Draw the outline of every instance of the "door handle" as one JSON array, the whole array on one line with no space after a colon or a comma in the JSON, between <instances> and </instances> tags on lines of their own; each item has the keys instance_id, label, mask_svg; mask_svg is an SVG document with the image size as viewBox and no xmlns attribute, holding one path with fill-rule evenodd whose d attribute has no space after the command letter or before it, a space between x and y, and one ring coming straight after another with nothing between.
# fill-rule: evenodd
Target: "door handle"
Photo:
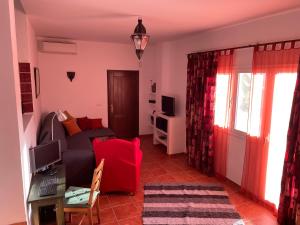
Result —
<instances>
[{"instance_id":1,"label":"door handle","mask_svg":"<svg viewBox=\"0 0 300 225\"><path fill-rule=\"evenodd\" d=\"M111 103L110 108L111 113L113 113L113 103L112 105Z\"/></svg>"}]
</instances>

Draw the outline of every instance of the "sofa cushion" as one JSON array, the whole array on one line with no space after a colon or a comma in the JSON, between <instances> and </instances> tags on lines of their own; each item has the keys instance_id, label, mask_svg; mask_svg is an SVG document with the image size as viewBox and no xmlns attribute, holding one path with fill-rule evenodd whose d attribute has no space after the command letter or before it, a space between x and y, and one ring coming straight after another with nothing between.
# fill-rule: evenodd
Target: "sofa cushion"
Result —
<instances>
[{"instance_id":1,"label":"sofa cushion","mask_svg":"<svg viewBox=\"0 0 300 225\"><path fill-rule=\"evenodd\" d=\"M90 185L92 180L94 168L95 168L95 160L93 151L89 151L88 149L74 149L63 152L62 158L63 156L63 163L65 164L66 168L66 180L67 186L72 185Z\"/></svg>"},{"instance_id":2,"label":"sofa cushion","mask_svg":"<svg viewBox=\"0 0 300 225\"><path fill-rule=\"evenodd\" d=\"M78 133L74 135L70 136L66 138L67 141L68 149L83 149L92 150L92 144L89 138L86 133L86 131L84 131L79 133Z\"/></svg>"},{"instance_id":3,"label":"sofa cushion","mask_svg":"<svg viewBox=\"0 0 300 225\"><path fill-rule=\"evenodd\" d=\"M75 120L75 118L66 110L65 109L64 114L68 117L66 118L71 119Z\"/></svg>"},{"instance_id":4,"label":"sofa cushion","mask_svg":"<svg viewBox=\"0 0 300 225\"><path fill-rule=\"evenodd\" d=\"M111 129L107 128L102 128L100 129L87 130L85 131L84 132L89 139L93 139L97 137L98 137L115 136L114 132Z\"/></svg>"},{"instance_id":5,"label":"sofa cushion","mask_svg":"<svg viewBox=\"0 0 300 225\"><path fill-rule=\"evenodd\" d=\"M65 193L64 203L64 207L77 208L88 208L89 206L88 204L91 191L91 189L90 188L86 188L80 187L70 186ZM93 194L93 201L91 202L95 202L100 192L98 191L94 191Z\"/></svg>"},{"instance_id":6,"label":"sofa cushion","mask_svg":"<svg viewBox=\"0 0 300 225\"><path fill-rule=\"evenodd\" d=\"M103 128L102 121L102 119L92 119L88 118L88 128L90 129L94 129Z\"/></svg>"},{"instance_id":7,"label":"sofa cushion","mask_svg":"<svg viewBox=\"0 0 300 225\"><path fill-rule=\"evenodd\" d=\"M86 117L80 117L82 118L77 118L76 120L78 125L82 131L87 130L88 128L88 118Z\"/></svg>"},{"instance_id":8,"label":"sofa cushion","mask_svg":"<svg viewBox=\"0 0 300 225\"><path fill-rule=\"evenodd\" d=\"M69 135L72 136L76 134L81 132L81 130L74 119L69 119L62 122L62 123L68 132Z\"/></svg>"}]
</instances>

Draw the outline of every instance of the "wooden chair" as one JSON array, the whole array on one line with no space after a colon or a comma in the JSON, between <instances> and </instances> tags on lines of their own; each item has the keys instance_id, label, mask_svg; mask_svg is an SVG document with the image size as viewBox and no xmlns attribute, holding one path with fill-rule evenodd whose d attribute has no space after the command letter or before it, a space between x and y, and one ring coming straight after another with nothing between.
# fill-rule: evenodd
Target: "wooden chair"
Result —
<instances>
[{"instance_id":1,"label":"wooden chair","mask_svg":"<svg viewBox=\"0 0 300 225\"><path fill-rule=\"evenodd\" d=\"M94 171L92 183L90 188L86 188L70 186L65 194L64 209L64 213L69 213L69 222L72 222L72 213L76 213L83 214L83 216L80 221L79 225L84 221L85 216L88 216L89 224L93 225L93 214L92 210L95 203L97 208L97 214L98 222L100 225L99 205L99 201L98 196L100 193L99 189L101 181L102 173L103 173L104 159L102 159L98 166Z\"/></svg>"}]
</instances>

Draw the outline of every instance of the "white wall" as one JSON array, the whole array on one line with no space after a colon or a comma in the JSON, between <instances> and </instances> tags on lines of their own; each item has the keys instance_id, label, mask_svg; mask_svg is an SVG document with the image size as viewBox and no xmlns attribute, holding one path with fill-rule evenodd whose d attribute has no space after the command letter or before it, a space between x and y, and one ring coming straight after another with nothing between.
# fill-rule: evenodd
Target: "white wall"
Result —
<instances>
[{"instance_id":1,"label":"white wall","mask_svg":"<svg viewBox=\"0 0 300 225\"><path fill-rule=\"evenodd\" d=\"M1 153L0 162L0 178L1 182L0 187L0 200L1 198L0 212L1 224L8 224L25 221L25 215L24 200L22 184L22 177L21 156L20 151L22 144L22 139L21 135L23 131L20 96L20 85L19 81L17 52L15 28L14 5L12 0L4 0L0 2L0 25L1 29L0 48L0 104L2 107L0 113L0 149Z\"/></svg>"},{"instance_id":2,"label":"white wall","mask_svg":"<svg viewBox=\"0 0 300 225\"><path fill-rule=\"evenodd\" d=\"M139 93L139 125L140 127L139 132L141 135L145 134L149 134L153 133L153 129L150 125L150 115L155 109L155 105L148 103L150 97L151 89L151 82L157 82L157 63L156 59L157 51L157 45L151 45L146 48L143 56L140 68L140 77L139 84L140 82Z\"/></svg>"},{"instance_id":3,"label":"white wall","mask_svg":"<svg viewBox=\"0 0 300 225\"><path fill-rule=\"evenodd\" d=\"M18 61L21 62L27 62L28 60L28 56L29 46L26 44L27 42L27 17L21 4L19 1L14 1L15 3L15 17L17 41L18 55Z\"/></svg>"},{"instance_id":4,"label":"white wall","mask_svg":"<svg viewBox=\"0 0 300 225\"><path fill-rule=\"evenodd\" d=\"M30 208L26 203L27 198L30 186L31 174L30 168L29 151L30 147L36 146L37 135L37 131L39 127L41 115L40 104L40 97L36 99L35 92L34 67L38 67L37 48L37 42L35 32L31 24L28 19L27 15L23 11L21 3L19 1L15 1L15 13L16 35L17 42L18 62L26 62L30 63L31 69L31 76L33 100L33 113L22 116L23 128L21 134L22 143L20 147L21 155L22 169L23 185L24 199L24 203L26 207L26 212L28 212L30 216ZM19 94L17 97L20 98Z\"/></svg>"},{"instance_id":5,"label":"white wall","mask_svg":"<svg viewBox=\"0 0 300 225\"><path fill-rule=\"evenodd\" d=\"M132 44L122 44L98 42L76 41L77 45L77 55L53 54L39 52L40 73L41 79L42 113L45 113L58 110L58 109L67 110L76 117L88 116L94 118L98 117L103 118L103 123L106 127L108 123L107 100L107 70L140 70L139 77L140 100L139 105L140 117L139 121L140 125L139 129L140 134L146 134L152 132L148 123L147 117L150 110L148 99L150 91L150 80L153 79L155 66L153 62L155 51L149 46L144 53L140 67ZM76 75L74 80L70 82L66 75L66 71L75 71Z\"/></svg>"},{"instance_id":6,"label":"white wall","mask_svg":"<svg viewBox=\"0 0 300 225\"><path fill-rule=\"evenodd\" d=\"M236 25L208 31L170 42L160 44L161 46L161 50L160 55L161 61L159 69L160 78L158 78L158 86L162 88L161 93L166 92L172 95L176 96L176 113L180 116L185 116L186 92L186 84L187 80L186 76L187 64L187 53L195 52L234 47L238 46L275 41L295 39L300 38L300 30L296 28L299 27L300 15L300 8L291 11L243 23ZM232 149L238 149L234 145ZM182 138L186 138L184 134Z\"/></svg>"},{"instance_id":7,"label":"white wall","mask_svg":"<svg viewBox=\"0 0 300 225\"><path fill-rule=\"evenodd\" d=\"M37 52L37 42L36 38L35 33L30 23L27 18L27 32L28 58L27 62L29 62L31 67L31 74L33 101L33 107L34 111L31 115L31 117L29 121L24 129L23 135L24 143L22 150L22 165L24 189L24 196L26 201L29 190L31 177L30 165L29 154L29 148L36 146L37 142L38 129L39 129L41 117L40 102L40 96L36 99L35 91L34 67L38 67Z\"/></svg>"}]
</instances>

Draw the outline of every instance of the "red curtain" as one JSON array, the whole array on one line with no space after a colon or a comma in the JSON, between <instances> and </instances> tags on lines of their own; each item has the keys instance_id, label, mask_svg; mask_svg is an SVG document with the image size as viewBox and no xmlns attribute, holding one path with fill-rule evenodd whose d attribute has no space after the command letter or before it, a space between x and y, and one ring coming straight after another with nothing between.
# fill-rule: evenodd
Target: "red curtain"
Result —
<instances>
[{"instance_id":1,"label":"red curtain","mask_svg":"<svg viewBox=\"0 0 300 225\"><path fill-rule=\"evenodd\" d=\"M196 167L208 175L214 175L214 139L213 135L214 115L214 109L215 91L217 68L217 54L214 52L208 52L204 53L188 54L187 79L187 86L186 109L186 141L189 165Z\"/></svg>"},{"instance_id":2,"label":"red curtain","mask_svg":"<svg viewBox=\"0 0 300 225\"><path fill-rule=\"evenodd\" d=\"M300 193L299 195L300 187L300 125L300 57L299 62L297 78L291 114L287 139L287 145L281 185L280 205L278 211L278 223L286 225L292 225L296 224L296 220L297 204L299 208L300 200Z\"/></svg>"},{"instance_id":3,"label":"red curtain","mask_svg":"<svg viewBox=\"0 0 300 225\"><path fill-rule=\"evenodd\" d=\"M229 119L229 110L228 112L229 104L229 100L231 92L230 86L233 69L233 50L226 50L228 51L223 51L219 53L218 59L217 76L219 75L224 76L228 76L229 85L228 86L228 93L226 105L227 111L224 117L224 125L214 125L214 135L215 151L214 164L215 174L223 178L226 177L227 154L228 144L228 137L229 131L228 127Z\"/></svg>"},{"instance_id":4,"label":"red curtain","mask_svg":"<svg viewBox=\"0 0 300 225\"><path fill-rule=\"evenodd\" d=\"M271 122L273 93L275 74L282 73L297 72L297 66L300 49L294 48L294 42L288 42L286 43L279 43L263 45L259 45L255 47L253 59L253 77L263 74L265 78L264 81L264 85L260 115L260 130L259 134L254 135L249 132L246 137L246 148L242 181L242 189L248 193L253 197L259 200L265 201L265 191L269 141L269 135ZM249 122L251 125L251 107L250 106L249 118L250 116ZM275 208L272 204L271 206Z\"/></svg>"}]
</instances>

